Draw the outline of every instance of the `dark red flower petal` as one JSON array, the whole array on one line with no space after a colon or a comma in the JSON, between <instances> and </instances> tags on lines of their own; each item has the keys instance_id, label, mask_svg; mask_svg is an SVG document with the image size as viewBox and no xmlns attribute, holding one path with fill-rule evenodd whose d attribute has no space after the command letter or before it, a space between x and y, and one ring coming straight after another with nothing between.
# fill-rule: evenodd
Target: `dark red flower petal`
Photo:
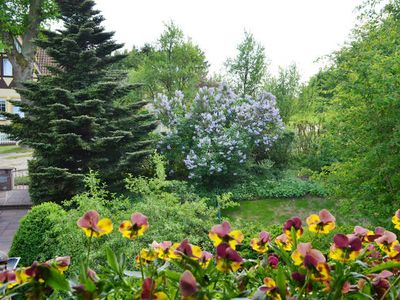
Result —
<instances>
[{"instance_id":1,"label":"dark red flower petal","mask_svg":"<svg viewBox=\"0 0 400 300\"><path fill-rule=\"evenodd\" d=\"M242 262L243 260L243 259L236 251L231 248L227 248L225 252L226 252L226 258L232 261L237 262Z\"/></svg>"},{"instance_id":2,"label":"dark red flower petal","mask_svg":"<svg viewBox=\"0 0 400 300\"><path fill-rule=\"evenodd\" d=\"M306 277L307 276L298 272L294 272L293 274L292 272L292 276L293 280L300 282L304 282Z\"/></svg>"},{"instance_id":3,"label":"dark red flower petal","mask_svg":"<svg viewBox=\"0 0 400 300\"><path fill-rule=\"evenodd\" d=\"M150 278L146 278L143 282L142 287L141 299L150 299L150 297L153 293L154 289L155 289L156 285L155 281Z\"/></svg>"},{"instance_id":4,"label":"dark red flower petal","mask_svg":"<svg viewBox=\"0 0 400 300\"><path fill-rule=\"evenodd\" d=\"M99 220L99 215L96 210L91 210L87 212L86 212L83 217L81 217L77 222L78 227L87 228L97 227L97 224Z\"/></svg>"},{"instance_id":5,"label":"dark red flower petal","mask_svg":"<svg viewBox=\"0 0 400 300\"><path fill-rule=\"evenodd\" d=\"M333 239L335 244L338 248L344 248L348 247L349 243L349 240L347 236L343 234L336 234Z\"/></svg>"},{"instance_id":6,"label":"dark red flower petal","mask_svg":"<svg viewBox=\"0 0 400 300\"><path fill-rule=\"evenodd\" d=\"M144 225L148 225L148 218L144 215L140 213L135 213L131 215L131 218L132 224L136 224L139 227Z\"/></svg>"},{"instance_id":7,"label":"dark red flower petal","mask_svg":"<svg viewBox=\"0 0 400 300\"><path fill-rule=\"evenodd\" d=\"M221 243L221 244L217 246L216 250L217 254L217 257L221 258L225 258L226 256L226 249L231 247L229 245L225 243Z\"/></svg>"},{"instance_id":8,"label":"dark red flower petal","mask_svg":"<svg viewBox=\"0 0 400 300\"><path fill-rule=\"evenodd\" d=\"M212 227L211 231L216 233L218 236L223 237L229 234L229 233L231 229L230 223L226 221L225 220L222 224L216 225Z\"/></svg>"},{"instance_id":9,"label":"dark red flower petal","mask_svg":"<svg viewBox=\"0 0 400 300\"><path fill-rule=\"evenodd\" d=\"M306 268L308 268L317 267L318 261L314 256L307 254L304 258L304 259L303 263Z\"/></svg>"},{"instance_id":10,"label":"dark red flower petal","mask_svg":"<svg viewBox=\"0 0 400 300\"><path fill-rule=\"evenodd\" d=\"M351 239L349 243L352 251L357 251L361 250L362 246L362 242L361 241L358 237L355 237Z\"/></svg>"},{"instance_id":11,"label":"dark red flower petal","mask_svg":"<svg viewBox=\"0 0 400 300\"><path fill-rule=\"evenodd\" d=\"M196 280L193 275L190 271L186 270L181 276L179 283L179 288L181 295L185 297L189 297L193 295L198 291L197 284Z\"/></svg>"}]
</instances>

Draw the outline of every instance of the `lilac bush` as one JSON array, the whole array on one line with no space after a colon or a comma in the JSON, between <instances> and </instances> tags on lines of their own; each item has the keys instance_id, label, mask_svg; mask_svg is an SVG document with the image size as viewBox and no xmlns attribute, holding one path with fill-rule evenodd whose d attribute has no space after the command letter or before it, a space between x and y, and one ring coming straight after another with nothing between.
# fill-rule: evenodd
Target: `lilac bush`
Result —
<instances>
[{"instance_id":1,"label":"lilac bush","mask_svg":"<svg viewBox=\"0 0 400 300\"><path fill-rule=\"evenodd\" d=\"M241 98L236 95L223 83L217 88L201 87L193 100L185 99L184 94L178 90L172 99L160 94L155 98L155 112L165 128L164 136L159 145L161 153L169 160L172 172L177 172L191 178L215 177L221 175L236 175L237 169L253 158L254 151L268 151L278 138L284 127L276 103L275 97L270 93L264 92L255 99L250 97Z\"/></svg>"}]
</instances>

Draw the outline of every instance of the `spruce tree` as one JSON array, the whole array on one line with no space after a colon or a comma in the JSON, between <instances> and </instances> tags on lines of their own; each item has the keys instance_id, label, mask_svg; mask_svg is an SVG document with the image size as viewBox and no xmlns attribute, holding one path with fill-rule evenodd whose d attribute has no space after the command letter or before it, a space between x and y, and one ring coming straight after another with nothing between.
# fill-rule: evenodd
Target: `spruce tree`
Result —
<instances>
[{"instance_id":1,"label":"spruce tree","mask_svg":"<svg viewBox=\"0 0 400 300\"><path fill-rule=\"evenodd\" d=\"M45 30L43 39L37 41L38 46L44 49L54 62L49 68L52 76L44 76L35 81L25 83L23 88L18 91L28 100L28 104L21 104L21 110L25 113L25 117L7 114L13 123L2 130L34 149L33 159L29 162L30 188L31 197L35 203L50 201L61 202L82 190L83 176L91 170L99 171L100 177L113 186L118 188L127 172L135 173L145 157L150 153L152 142L149 138L149 133L157 126L150 115L143 109L147 102L136 102L127 106L118 105L117 99L127 95L132 88L126 84L126 75L112 69L111 65L123 59L123 55L111 55L114 51L123 47L112 39L114 33L105 31L101 24L104 19L94 7L94 0L57 0L64 28L55 32Z\"/></svg>"}]
</instances>

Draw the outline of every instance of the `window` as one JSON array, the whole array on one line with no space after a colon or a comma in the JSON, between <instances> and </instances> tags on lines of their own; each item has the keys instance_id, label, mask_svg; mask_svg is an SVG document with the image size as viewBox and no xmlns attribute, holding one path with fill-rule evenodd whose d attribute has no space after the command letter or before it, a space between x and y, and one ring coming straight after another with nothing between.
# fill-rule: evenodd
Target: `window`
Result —
<instances>
[{"instance_id":1,"label":"window","mask_svg":"<svg viewBox=\"0 0 400 300\"><path fill-rule=\"evenodd\" d=\"M4 120L5 118L1 113L4 112L6 112L6 101L2 99L0 99L0 116L0 120Z\"/></svg>"},{"instance_id":2,"label":"window","mask_svg":"<svg viewBox=\"0 0 400 300\"><path fill-rule=\"evenodd\" d=\"M9 77L13 76L13 72L11 63L8 58L3 57L2 61L2 65L3 75L5 77Z\"/></svg>"},{"instance_id":3,"label":"window","mask_svg":"<svg viewBox=\"0 0 400 300\"><path fill-rule=\"evenodd\" d=\"M14 102L12 108L12 112L13 114L17 114L21 117L24 117L24 113L21 111L19 106L15 106Z\"/></svg>"},{"instance_id":4,"label":"window","mask_svg":"<svg viewBox=\"0 0 400 300\"><path fill-rule=\"evenodd\" d=\"M1 99L0 100L0 112L5 112L6 110L6 101Z\"/></svg>"}]
</instances>

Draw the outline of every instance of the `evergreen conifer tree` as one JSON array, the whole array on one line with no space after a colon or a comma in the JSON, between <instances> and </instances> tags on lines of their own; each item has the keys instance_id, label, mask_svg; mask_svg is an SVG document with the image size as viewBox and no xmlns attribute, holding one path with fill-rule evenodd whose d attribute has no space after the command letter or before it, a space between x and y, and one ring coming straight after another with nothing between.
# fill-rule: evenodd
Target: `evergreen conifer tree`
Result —
<instances>
[{"instance_id":1,"label":"evergreen conifer tree","mask_svg":"<svg viewBox=\"0 0 400 300\"><path fill-rule=\"evenodd\" d=\"M104 19L94 7L94 0L57 0L64 28L55 32L44 31L45 38L37 41L38 46L46 50L55 64L50 66L51 76L42 76L37 81L27 82L19 92L28 100L28 104L19 104L26 117L9 114L5 115L12 120L12 124L1 129L34 149L33 159L29 162L30 188L31 197L35 203L50 201L59 202L72 196L81 190L83 176L91 170L98 171L101 178L114 187L119 186L127 172L135 173L140 166L143 158L150 153L152 142L149 138L149 133L155 128L156 124L144 108L147 102L137 102L126 106L118 105L118 99L128 94L131 88L125 81L126 74L111 69L111 65L123 59L124 55L111 55L116 50L123 46L113 41L113 33L105 31L101 24Z\"/></svg>"}]
</instances>

